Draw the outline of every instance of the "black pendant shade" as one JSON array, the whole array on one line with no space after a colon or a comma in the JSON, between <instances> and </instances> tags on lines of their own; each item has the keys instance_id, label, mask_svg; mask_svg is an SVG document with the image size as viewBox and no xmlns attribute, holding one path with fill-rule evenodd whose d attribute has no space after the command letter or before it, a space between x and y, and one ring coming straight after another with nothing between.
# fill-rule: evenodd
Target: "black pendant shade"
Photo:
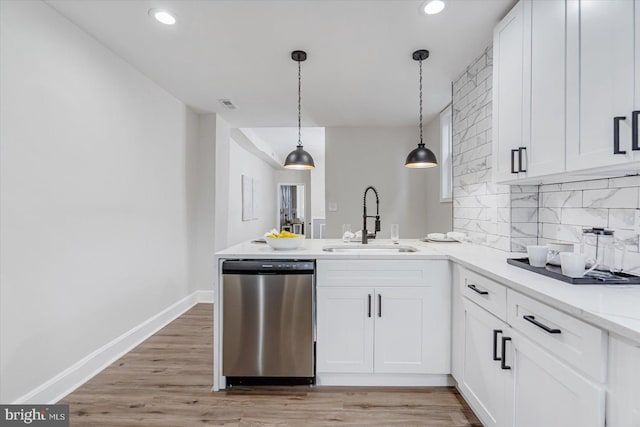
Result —
<instances>
[{"instance_id":1,"label":"black pendant shade","mask_svg":"<svg viewBox=\"0 0 640 427\"><path fill-rule=\"evenodd\" d=\"M405 167L410 168L428 168L437 166L437 160L435 154L430 149L426 148L423 142L422 91L422 61L429 57L429 50L418 50L412 53L412 58L419 62L419 127L420 141L417 148L411 151L407 157L405 164Z\"/></svg>"},{"instance_id":2,"label":"black pendant shade","mask_svg":"<svg viewBox=\"0 0 640 427\"><path fill-rule=\"evenodd\" d=\"M405 164L406 167L411 168L428 168L437 166L437 160L435 154L422 143L420 143L417 148L411 151L407 157Z\"/></svg>"},{"instance_id":3,"label":"black pendant shade","mask_svg":"<svg viewBox=\"0 0 640 427\"><path fill-rule=\"evenodd\" d=\"M289 153L285 161L284 167L288 169L303 170L307 170L314 169L315 165L313 159L309 153L304 150L302 145L298 145L296 149Z\"/></svg>"},{"instance_id":4,"label":"black pendant shade","mask_svg":"<svg viewBox=\"0 0 640 427\"><path fill-rule=\"evenodd\" d=\"M296 149L287 155L284 166L286 169L301 170L307 170L314 169L315 165L313 159L309 153L304 150L301 141L301 65L300 67L301 62L306 60L307 56L306 52L298 50L291 52L291 58L298 63L298 143Z\"/></svg>"}]
</instances>

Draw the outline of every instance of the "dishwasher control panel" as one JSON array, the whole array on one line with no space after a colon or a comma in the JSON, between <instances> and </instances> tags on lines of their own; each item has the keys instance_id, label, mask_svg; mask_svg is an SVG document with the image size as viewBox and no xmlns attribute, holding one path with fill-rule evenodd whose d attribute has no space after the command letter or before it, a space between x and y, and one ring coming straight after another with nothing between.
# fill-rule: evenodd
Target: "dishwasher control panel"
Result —
<instances>
[{"instance_id":1,"label":"dishwasher control panel","mask_svg":"<svg viewBox=\"0 0 640 427\"><path fill-rule=\"evenodd\" d=\"M244 274L268 274L274 272L287 274L313 274L315 267L315 260L257 260L228 260L223 262L223 274L243 273Z\"/></svg>"}]
</instances>

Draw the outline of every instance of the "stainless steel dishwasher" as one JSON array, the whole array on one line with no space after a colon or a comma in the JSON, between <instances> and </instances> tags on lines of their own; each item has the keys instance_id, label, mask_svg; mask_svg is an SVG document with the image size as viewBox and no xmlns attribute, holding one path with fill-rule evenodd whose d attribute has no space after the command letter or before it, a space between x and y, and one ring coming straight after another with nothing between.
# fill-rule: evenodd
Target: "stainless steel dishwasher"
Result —
<instances>
[{"instance_id":1,"label":"stainless steel dishwasher","mask_svg":"<svg viewBox=\"0 0 640 427\"><path fill-rule=\"evenodd\" d=\"M223 356L222 371L228 386L239 384L313 384L315 380L315 300L314 280L315 262L307 260L230 260L223 263L222 299L223 323Z\"/></svg>"}]
</instances>

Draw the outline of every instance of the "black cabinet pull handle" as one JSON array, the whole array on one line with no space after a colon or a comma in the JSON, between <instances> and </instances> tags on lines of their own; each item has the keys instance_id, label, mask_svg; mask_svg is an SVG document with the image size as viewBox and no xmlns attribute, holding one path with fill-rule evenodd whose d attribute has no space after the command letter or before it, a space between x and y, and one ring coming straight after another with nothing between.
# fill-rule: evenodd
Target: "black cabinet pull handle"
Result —
<instances>
[{"instance_id":1,"label":"black cabinet pull handle","mask_svg":"<svg viewBox=\"0 0 640 427\"><path fill-rule=\"evenodd\" d=\"M497 336L503 332L502 330L498 330L494 329L493 332L493 360L495 361L499 361L503 359L501 357L497 355Z\"/></svg>"},{"instance_id":2,"label":"black cabinet pull handle","mask_svg":"<svg viewBox=\"0 0 640 427\"><path fill-rule=\"evenodd\" d=\"M502 345L501 356L501 369L506 370L510 370L511 366L506 365L506 341L511 341L511 337L502 337L501 340Z\"/></svg>"},{"instance_id":3,"label":"black cabinet pull handle","mask_svg":"<svg viewBox=\"0 0 640 427\"><path fill-rule=\"evenodd\" d=\"M548 333L553 334L560 334L562 330L558 329L551 328L537 321L534 316L530 315L524 315L523 318L527 321L542 329Z\"/></svg>"},{"instance_id":4,"label":"black cabinet pull handle","mask_svg":"<svg viewBox=\"0 0 640 427\"><path fill-rule=\"evenodd\" d=\"M632 112L632 150L634 151L638 151L640 150L638 133L639 133L638 124L638 117L640 114L640 110L637 110Z\"/></svg>"},{"instance_id":5,"label":"black cabinet pull handle","mask_svg":"<svg viewBox=\"0 0 640 427\"><path fill-rule=\"evenodd\" d=\"M475 284L470 284L466 286L471 289L477 293L481 295L487 295L490 293L487 291L483 291L477 288Z\"/></svg>"},{"instance_id":6,"label":"black cabinet pull handle","mask_svg":"<svg viewBox=\"0 0 640 427\"><path fill-rule=\"evenodd\" d=\"M381 317L382 310L381 309L382 302L381 298L381 294L378 294L378 317Z\"/></svg>"},{"instance_id":7,"label":"black cabinet pull handle","mask_svg":"<svg viewBox=\"0 0 640 427\"><path fill-rule=\"evenodd\" d=\"M515 153L519 151L518 149L512 149L511 152L511 173L513 174L517 174L518 172L519 171L515 169Z\"/></svg>"},{"instance_id":8,"label":"black cabinet pull handle","mask_svg":"<svg viewBox=\"0 0 640 427\"><path fill-rule=\"evenodd\" d=\"M371 318L371 311L372 295L370 294L368 294L368 317Z\"/></svg>"},{"instance_id":9,"label":"black cabinet pull handle","mask_svg":"<svg viewBox=\"0 0 640 427\"><path fill-rule=\"evenodd\" d=\"M626 116L617 116L613 118L613 139L614 149L613 154L626 154L626 151L620 149L619 133L619 122L622 120L626 120Z\"/></svg>"},{"instance_id":10,"label":"black cabinet pull handle","mask_svg":"<svg viewBox=\"0 0 640 427\"><path fill-rule=\"evenodd\" d=\"M518 163L519 161L518 168L518 172L527 172L527 170L522 168L523 162L523 151L527 150L526 149L526 147L519 147L518 152Z\"/></svg>"}]
</instances>

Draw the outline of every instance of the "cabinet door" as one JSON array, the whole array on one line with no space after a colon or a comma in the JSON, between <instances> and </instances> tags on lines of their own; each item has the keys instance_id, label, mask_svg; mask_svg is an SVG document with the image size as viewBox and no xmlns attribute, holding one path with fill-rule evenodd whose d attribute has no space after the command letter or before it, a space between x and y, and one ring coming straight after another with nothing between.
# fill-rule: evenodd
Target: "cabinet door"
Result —
<instances>
[{"instance_id":1,"label":"cabinet door","mask_svg":"<svg viewBox=\"0 0 640 427\"><path fill-rule=\"evenodd\" d=\"M514 427L602 427L604 422L605 393L601 387L582 376L550 354L513 330L505 331L512 340L505 343L507 347L507 357L506 364L511 367L510 373L513 389L507 394L508 412L514 421L505 424Z\"/></svg>"},{"instance_id":2,"label":"cabinet door","mask_svg":"<svg viewBox=\"0 0 640 427\"><path fill-rule=\"evenodd\" d=\"M374 292L372 288L317 288L317 372L336 373L344 372L355 373L373 373L373 348L374 316L373 297Z\"/></svg>"},{"instance_id":3,"label":"cabinet door","mask_svg":"<svg viewBox=\"0 0 640 427\"><path fill-rule=\"evenodd\" d=\"M617 164L628 162L633 156L631 149L631 114L634 102L634 80L638 78L634 63L634 0L567 0L567 170L576 170ZM619 122L619 146L627 154L614 154L614 116L627 118Z\"/></svg>"},{"instance_id":4,"label":"cabinet door","mask_svg":"<svg viewBox=\"0 0 640 427\"><path fill-rule=\"evenodd\" d=\"M458 384L465 398L485 426L500 426L505 425L505 386L508 379L508 373L500 369L500 361L494 360L494 355L500 357L501 350L500 341L502 334L506 332L508 328L506 324L472 302L465 298L463 302L464 308L464 350L462 380ZM494 336L496 340L494 347Z\"/></svg>"},{"instance_id":5,"label":"cabinet door","mask_svg":"<svg viewBox=\"0 0 640 427\"><path fill-rule=\"evenodd\" d=\"M374 372L379 373L419 373L446 374L450 373L450 293L441 291L438 286L425 286L423 287L388 287L376 288ZM450 289L450 284L441 283L443 289Z\"/></svg>"},{"instance_id":6,"label":"cabinet door","mask_svg":"<svg viewBox=\"0 0 640 427\"><path fill-rule=\"evenodd\" d=\"M640 426L640 372L637 368L640 364L640 343L634 343L612 335L609 339L608 354L609 358L608 367L608 388L606 402L607 427L635 427Z\"/></svg>"},{"instance_id":7,"label":"cabinet door","mask_svg":"<svg viewBox=\"0 0 640 427\"><path fill-rule=\"evenodd\" d=\"M635 86L634 111L640 111L640 0L635 0L634 4L635 14L635 26L634 24L635 32L635 63L634 67L635 81ZM640 151L634 151L633 154L634 160L640 160ZM640 137L640 129L636 129L639 139ZM640 126L640 118L639 116L637 125ZM640 139L637 143L640 144Z\"/></svg>"},{"instance_id":8,"label":"cabinet door","mask_svg":"<svg viewBox=\"0 0 640 427\"><path fill-rule=\"evenodd\" d=\"M457 382L462 382L464 347L464 311L463 298L460 287L464 286L464 279L462 276L462 267L454 263L452 267L452 283L451 308L452 312L451 357L451 374Z\"/></svg>"},{"instance_id":9,"label":"cabinet door","mask_svg":"<svg viewBox=\"0 0 640 427\"><path fill-rule=\"evenodd\" d=\"M523 122L524 146L527 147L524 167L527 171L527 177L539 176L563 172L565 167L565 76L565 17L565 3L561 1L541 1L525 0L523 4L524 12L524 82L523 93L524 105Z\"/></svg>"},{"instance_id":10,"label":"cabinet door","mask_svg":"<svg viewBox=\"0 0 640 427\"><path fill-rule=\"evenodd\" d=\"M494 31L493 62L493 146L494 150L493 157L494 179L500 181L511 180L518 177L518 173L512 173L512 166L518 170L518 154L511 151L523 146L523 39L524 35L523 16L523 3L519 2L499 24Z\"/></svg>"}]
</instances>

